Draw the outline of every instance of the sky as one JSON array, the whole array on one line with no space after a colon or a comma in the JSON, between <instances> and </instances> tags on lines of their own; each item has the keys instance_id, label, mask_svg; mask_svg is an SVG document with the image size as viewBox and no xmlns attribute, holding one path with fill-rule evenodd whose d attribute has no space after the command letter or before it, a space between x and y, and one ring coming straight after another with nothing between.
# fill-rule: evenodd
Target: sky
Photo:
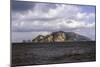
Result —
<instances>
[{"instance_id":1,"label":"sky","mask_svg":"<svg viewBox=\"0 0 100 67\"><path fill-rule=\"evenodd\" d=\"M83 5L78 5L66 4L50 3L36 2L20 1L13 1L15 0L12 1L11 10L11 29L12 33L11 31L12 42L22 42L24 40L31 40L37 36L43 34L41 35L46 35L52 33L50 32L60 31L71 32L75 32L81 35L87 36L88 37L92 39L93 40L95 40L95 10L96 9L95 6Z\"/></svg>"}]
</instances>

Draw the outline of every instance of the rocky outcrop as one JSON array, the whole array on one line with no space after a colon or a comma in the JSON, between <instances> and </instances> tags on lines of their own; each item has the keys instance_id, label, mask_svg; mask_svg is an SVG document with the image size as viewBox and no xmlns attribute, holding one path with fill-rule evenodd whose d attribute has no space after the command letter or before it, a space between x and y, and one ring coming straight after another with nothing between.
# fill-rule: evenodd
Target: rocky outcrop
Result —
<instances>
[{"instance_id":1,"label":"rocky outcrop","mask_svg":"<svg viewBox=\"0 0 100 67\"><path fill-rule=\"evenodd\" d=\"M42 35L37 36L35 39L31 40L34 42L41 42L39 41L43 40L44 36Z\"/></svg>"},{"instance_id":2,"label":"rocky outcrop","mask_svg":"<svg viewBox=\"0 0 100 67\"><path fill-rule=\"evenodd\" d=\"M76 41L90 41L92 39L89 39L89 38L78 34L73 32L69 32L57 31L59 32L54 32L50 34L45 36L41 35L38 36L31 41L34 42L63 42Z\"/></svg>"}]
</instances>

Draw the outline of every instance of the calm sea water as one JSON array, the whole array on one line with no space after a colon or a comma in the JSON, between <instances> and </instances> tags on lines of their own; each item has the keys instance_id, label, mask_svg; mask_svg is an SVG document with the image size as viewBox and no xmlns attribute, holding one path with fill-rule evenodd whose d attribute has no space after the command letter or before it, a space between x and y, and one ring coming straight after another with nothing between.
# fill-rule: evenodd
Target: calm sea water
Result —
<instances>
[{"instance_id":1,"label":"calm sea water","mask_svg":"<svg viewBox=\"0 0 100 67\"><path fill-rule=\"evenodd\" d=\"M83 41L81 42L67 42L69 43L65 42L61 43L62 42L58 43L13 43L12 46L12 64L16 66L17 64L18 66L25 65L29 65L33 64L31 65L46 64L50 64L59 63L63 63L78 62L82 62L93 61L97 60L95 58L95 50L96 48L95 41Z\"/></svg>"}]
</instances>

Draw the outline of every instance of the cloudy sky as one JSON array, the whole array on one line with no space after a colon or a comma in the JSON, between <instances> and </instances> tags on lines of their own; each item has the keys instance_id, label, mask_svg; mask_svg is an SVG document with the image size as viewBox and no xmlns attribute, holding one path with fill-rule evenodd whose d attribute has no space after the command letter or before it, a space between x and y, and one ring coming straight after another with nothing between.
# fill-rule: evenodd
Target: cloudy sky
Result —
<instances>
[{"instance_id":1,"label":"cloudy sky","mask_svg":"<svg viewBox=\"0 0 100 67\"><path fill-rule=\"evenodd\" d=\"M52 32L57 31L74 32L75 32L88 37L92 39L93 40L95 40L95 6L77 5L62 4L48 3L31 2L21 1L13 1L11 7L11 14L12 14L11 16L12 20L11 24L12 36L11 34L12 38L12 42L21 42L23 40L30 40L34 38L35 37L40 34L45 35L46 35Z\"/></svg>"}]
</instances>

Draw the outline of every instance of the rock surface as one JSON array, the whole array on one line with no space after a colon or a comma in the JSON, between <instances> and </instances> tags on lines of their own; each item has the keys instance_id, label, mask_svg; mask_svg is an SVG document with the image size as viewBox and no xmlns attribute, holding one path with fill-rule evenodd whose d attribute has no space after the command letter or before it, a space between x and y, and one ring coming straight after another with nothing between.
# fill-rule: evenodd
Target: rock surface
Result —
<instances>
[{"instance_id":1,"label":"rock surface","mask_svg":"<svg viewBox=\"0 0 100 67\"><path fill-rule=\"evenodd\" d=\"M54 32L50 34L45 36L41 35L38 36L31 41L34 42L42 42L40 43L45 42L63 42L76 41L90 41L92 39L89 39L89 38L82 35L80 35L76 33L72 32L68 32L58 31L59 32Z\"/></svg>"}]
</instances>

